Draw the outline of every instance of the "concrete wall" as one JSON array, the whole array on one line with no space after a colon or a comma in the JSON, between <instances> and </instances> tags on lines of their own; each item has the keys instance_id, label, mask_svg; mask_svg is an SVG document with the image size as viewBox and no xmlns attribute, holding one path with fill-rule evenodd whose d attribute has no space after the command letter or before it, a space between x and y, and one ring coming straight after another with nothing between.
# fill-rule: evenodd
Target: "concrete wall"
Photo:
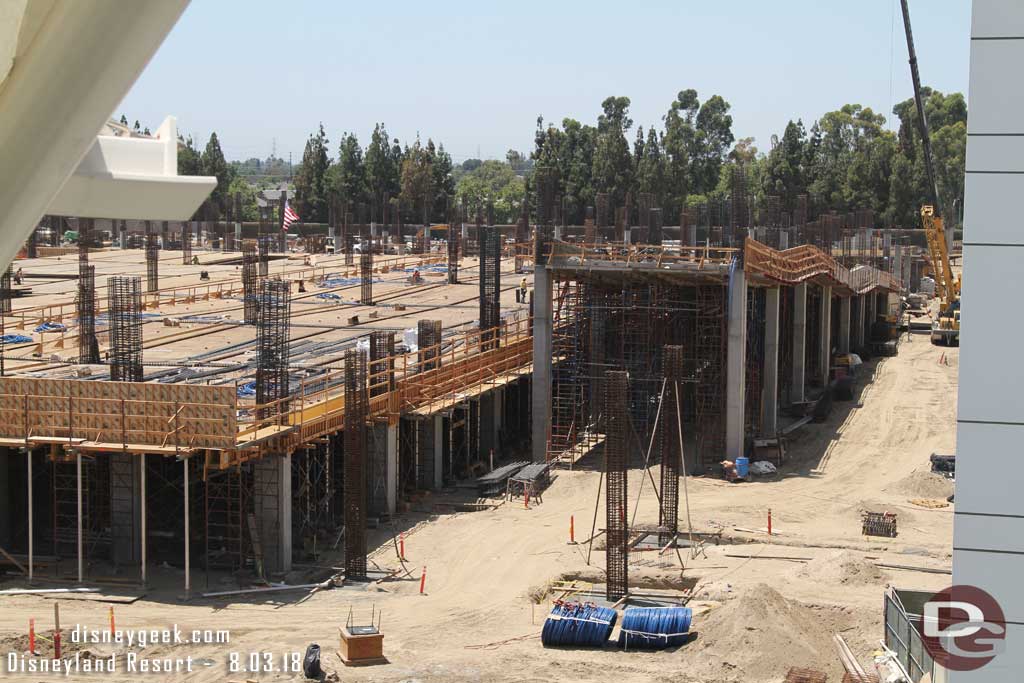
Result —
<instances>
[{"instance_id":1,"label":"concrete wall","mask_svg":"<svg viewBox=\"0 0 1024 683\"><path fill-rule=\"evenodd\" d=\"M1018 457L1024 436L1024 402L1020 398L1020 387L1024 385L1024 367L1017 360L1024 329L1024 317L1006 314L1007 290L1024 275L1024 233L1020 228L1018 198L1024 191L1024 89L1020 85L1019 69L1024 62L1024 4L1002 0L973 0L964 241L964 266L957 436L957 477L954 540L954 583L978 586L997 598L1007 619L1006 652L975 672L951 673L953 683L1001 683L1021 679L1024 665L1024 587L1019 580L1024 573L1024 474Z\"/></svg>"}]
</instances>

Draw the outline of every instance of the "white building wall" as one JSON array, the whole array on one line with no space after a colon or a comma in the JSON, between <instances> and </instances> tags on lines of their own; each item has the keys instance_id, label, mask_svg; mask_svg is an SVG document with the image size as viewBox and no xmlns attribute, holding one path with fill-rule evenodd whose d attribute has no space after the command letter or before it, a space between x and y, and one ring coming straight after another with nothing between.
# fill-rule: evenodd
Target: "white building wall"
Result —
<instances>
[{"instance_id":1,"label":"white building wall","mask_svg":"<svg viewBox=\"0 0 1024 683\"><path fill-rule=\"evenodd\" d=\"M1020 295L1015 285L1024 276L1024 232L1021 228L1019 198L1024 192L1024 44L1024 4L1015 0L973 0L964 240L964 266L958 410L956 507L954 538L954 583L976 585L993 595L1003 608L1008 625L1005 653L975 672L950 674L952 683L1005 683L1024 679L1024 499L1024 468L1020 456L1024 435L1024 402L1019 395L1024 384L1024 364L1018 363L1020 344L1024 336L1024 316L1006 313L1007 297Z\"/></svg>"}]
</instances>

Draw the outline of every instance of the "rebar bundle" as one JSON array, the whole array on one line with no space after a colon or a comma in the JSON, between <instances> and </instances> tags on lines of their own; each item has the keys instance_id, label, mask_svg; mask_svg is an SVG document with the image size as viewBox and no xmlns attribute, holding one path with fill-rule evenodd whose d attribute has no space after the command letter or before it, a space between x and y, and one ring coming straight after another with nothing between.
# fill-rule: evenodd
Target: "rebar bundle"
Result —
<instances>
[{"instance_id":1,"label":"rebar bundle","mask_svg":"<svg viewBox=\"0 0 1024 683\"><path fill-rule=\"evenodd\" d=\"M664 346L663 365L665 381L664 399L661 404L661 417L659 421L661 457L661 473L659 526L662 530L660 534L660 546L669 543L678 531L679 476L682 462L682 397L684 376L684 350L682 346Z\"/></svg>"},{"instance_id":2,"label":"rebar bundle","mask_svg":"<svg viewBox=\"0 0 1024 683\"><path fill-rule=\"evenodd\" d=\"M366 384L367 367L365 355L360 351L349 351L344 360L345 407L344 414L344 478L345 567L347 579L365 578L367 573L366 519L367 515L366 479L367 431L368 400Z\"/></svg>"},{"instance_id":3,"label":"rebar bundle","mask_svg":"<svg viewBox=\"0 0 1024 683\"><path fill-rule=\"evenodd\" d=\"M440 320L418 320L417 343L419 350L419 364L421 372L430 370L440 367L441 362L440 351L440 345L442 337L442 326Z\"/></svg>"},{"instance_id":4,"label":"rebar bundle","mask_svg":"<svg viewBox=\"0 0 1024 683\"><path fill-rule=\"evenodd\" d=\"M500 325L500 287L501 237L500 230L494 227L488 227L482 234L480 244L480 259L479 319L481 334L481 343L484 348L495 348L499 343L497 329Z\"/></svg>"},{"instance_id":5,"label":"rebar bundle","mask_svg":"<svg viewBox=\"0 0 1024 683\"><path fill-rule=\"evenodd\" d=\"M259 306L257 286L258 280L257 276L258 262L257 244L255 240L244 240L242 246L242 275L244 318L244 324L257 325Z\"/></svg>"},{"instance_id":6,"label":"rebar bundle","mask_svg":"<svg viewBox=\"0 0 1024 683\"><path fill-rule=\"evenodd\" d=\"M113 276L108 279L108 307L110 348L109 355L111 381L142 382L143 371L142 364L141 283L139 276Z\"/></svg>"},{"instance_id":7,"label":"rebar bundle","mask_svg":"<svg viewBox=\"0 0 1024 683\"><path fill-rule=\"evenodd\" d=\"M606 434L604 445L606 496L606 569L607 575L606 598L613 603L626 595L628 586L627 470L630 433L628 373L621 371L607 371L604 380L605 392L603 406Z\"/></svg>"},{"instance_id":8,"label":"rebar bundle","mask_svg":"<svg viewBox=\"0 0 1024 683\"><path fill-rule=\"evenodd\" d=\"M372 285L373 273L373 259L371 242L367 240L363 242L360 256L360 303L366 305L373 305Z\"/></svg>"},{"instance_id":9,"label":"rebar bundle","mask_svg":"<svg viewBox=\"0 0 1024 683\"><path fill-rule=\"evenodd\" d=\"M147 271L147 292L152 293L157 292L159 288L158 266L159 262L159 247L156 234L152 234L147 231L146 240L146 252L145 252Z\"/></svg>"},{"instance_id":10,"label":"rebar bundle","mask_svg":"<svg viewBox=\"0 0 1024 683\"><path fill-rule=\"evenodd\" d=\"M279 402L274 405L260 409L260 420L276 413L283 421L287 408L285 400L289 393L290 286L290 281L274 279L265 279L260 282L259 308L257 336L256 403L261 406L270 403Z\"/></svg>"}]
</instances>

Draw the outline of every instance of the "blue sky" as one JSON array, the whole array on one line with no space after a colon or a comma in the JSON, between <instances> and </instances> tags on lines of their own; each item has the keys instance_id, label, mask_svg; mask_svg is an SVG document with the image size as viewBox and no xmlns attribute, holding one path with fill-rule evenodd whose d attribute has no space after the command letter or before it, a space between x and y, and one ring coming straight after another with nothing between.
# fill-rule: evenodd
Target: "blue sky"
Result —
<instances>
[{"instance_id":1,"label":"blue sky","mask_svg":"<svg viewBox=\"0 0 1024 683\"><path fill-rule=\"evenodd\" d=\"M502 158L508 148L530 151L537 115L554 122L568 116L594 124L604 97L628 95L635 125L658 125L679 89L696 88L702 100L717 92L731 103L736 137L754 136L763 151L791 118L802 117L806 124L845 103L860 103L890 116L892 104L913 95L898 0L864 0L854 3L831 0L641 0L630 3L599 0L486 2L439 0L432 2L334 2L247 0L194 0L117 111L154 129L168 112L178 117L179 129L203 143L216 130L228 159L269 156L276 140L277 155L299 161L305 140L322 120L335 154L342 131L354 131L365 145L375 121L385 121L391 135L410 141L418 133L443 143L457 162L469 157ZM912 19L923 82L943 91L967 91L971 0L911 0Z\"/></svg>"}]
</instances>

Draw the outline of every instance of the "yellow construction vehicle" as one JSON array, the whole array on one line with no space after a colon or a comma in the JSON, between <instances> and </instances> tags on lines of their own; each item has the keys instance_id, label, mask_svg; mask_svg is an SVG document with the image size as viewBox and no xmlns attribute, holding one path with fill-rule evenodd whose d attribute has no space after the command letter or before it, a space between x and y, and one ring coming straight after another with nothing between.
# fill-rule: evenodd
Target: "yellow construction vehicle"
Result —
<instances>
[{"instance_id":1,"label":"yellow construction vehicle","mask_svg":"<svg viewBox=\"0 0 1024 683\"><path fill-rule=\"evenodd\" d=\"M936 285L936 293L940 301L940 307L937 319L932 323L931 342L940 344L958 345L960 322L960 292L961 282L959 278L954 278L949 258L942 218L936 215L932 206L926 205L921 208L922 226L925 232L929 250L931 267Z\"/></svg>"}]
</instances>

